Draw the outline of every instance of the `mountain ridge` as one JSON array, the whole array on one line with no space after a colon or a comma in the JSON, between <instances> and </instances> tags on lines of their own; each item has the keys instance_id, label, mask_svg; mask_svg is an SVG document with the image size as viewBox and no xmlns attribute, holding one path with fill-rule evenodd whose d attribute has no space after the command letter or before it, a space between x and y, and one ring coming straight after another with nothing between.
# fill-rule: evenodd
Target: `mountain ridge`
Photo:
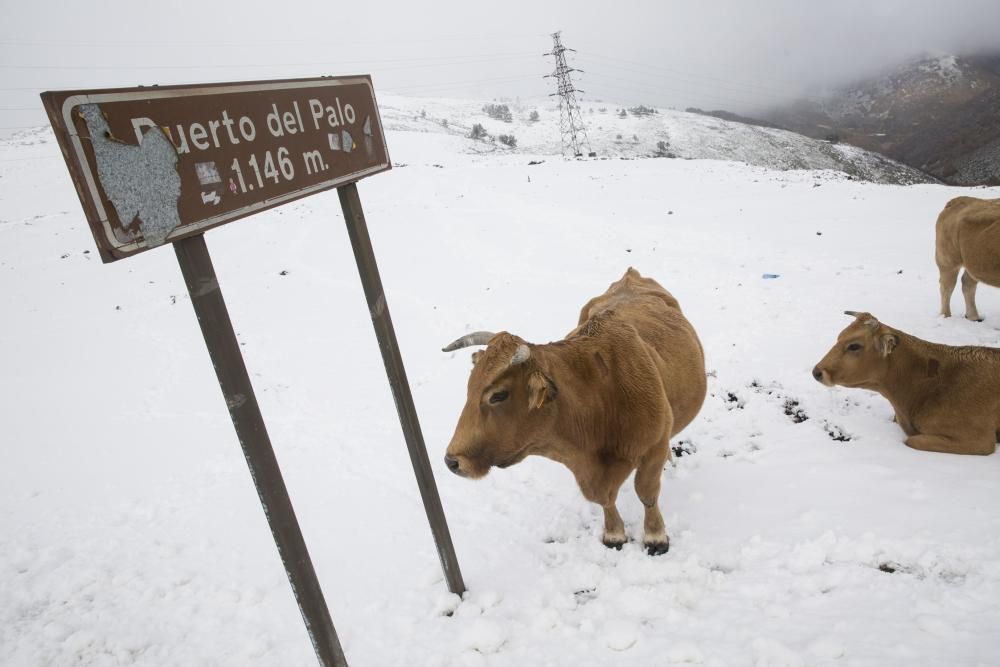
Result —
<instances>
[{"instance_id":1,"label":"mountain ridge","mask_svg":"<svg viewBox=\"0 0 1000 667\"><path fill-rule=\"evenodd\" d=\"M954 185L995 185L1000 183L1000 52L965 56L951 55L924 56L879 75L844 86L824 95L800 100L761 114L758 120L815 138L833 139L879 153Z\"/></svg>"}]
</instances>

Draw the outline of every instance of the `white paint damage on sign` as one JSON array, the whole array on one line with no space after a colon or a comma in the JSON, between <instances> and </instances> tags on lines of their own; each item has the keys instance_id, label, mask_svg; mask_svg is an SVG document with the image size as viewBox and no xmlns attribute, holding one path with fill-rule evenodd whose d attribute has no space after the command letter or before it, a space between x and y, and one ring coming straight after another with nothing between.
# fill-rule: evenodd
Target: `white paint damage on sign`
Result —
<instances>
[{"instance_id":1,"label":"white paint damage on sign","mask_svg":"<svg viewBox=\"0 0 1000 667\"><path fill-rule=\"evenodd\" d=\"M363 127L364 140L363 140L366 154L369 159L373 159L375 152L375 147L372 134L371 123L371 118L369 115L365 120Z\"/></svg>"},{"instance_id":2,"label":"white paint damage on sign","mask_svg":"<svg viewBox=\"0 0 1000 667\"><path fill-rule=\"evenodd\" d=\"M195 164L196 173L201 185L208 185L222 182L216 163L213 161L208 162L200 162Z\"/></svg>"},{"instance_id":3,"label":"white paint damage on sign","mask_svg":"<svg viewBox=\"0 0 1000 667\"><path fill-rule=\"evenodd\" d=\"M140 145L136 146L113 139L108 124L97 104L85 104L78 108L88 128L101 184L115 208L119 219L126 226L138 217L139 227L147 246L154 247L165 243L170 232L180 225L177 203L181 193L181 177L177 171L178 155L174 145L159 127L146 132Z\"/></svg>"},{"instance_id":4,"label":"white paint damage on sign","mask_svg":"<svg viewBox=\"0 0 1000 667\"><path fill-rule=\"evenodd\" d=\"M239 408L246 404L248 399L246 395L241 393L236 393L232 395L226 396L226 400L227 406L230 410Z\"/></svg>"}]
</instances>

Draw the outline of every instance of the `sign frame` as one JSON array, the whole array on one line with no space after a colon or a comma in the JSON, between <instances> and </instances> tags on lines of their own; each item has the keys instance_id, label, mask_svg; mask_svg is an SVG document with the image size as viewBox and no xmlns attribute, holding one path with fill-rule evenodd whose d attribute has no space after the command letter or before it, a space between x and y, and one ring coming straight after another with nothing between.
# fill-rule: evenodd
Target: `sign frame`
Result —
<instances>
[{"instance_id":1,"label":"sign frame","mask_svg":"<svg viewBox=\"0 0 1000 667\"><path fill-rule=\"evenodd\" d=\"M93 154L84 143L93 139L89 136L82 136L78 127L87 125L73 116L74 110L90 104L100 105L127 102L149 102L225 95L270 94L285 92L303 92L351 86L364 86L371 100L377 134L376 148L380 159L373 165L270 197L261 198L237 209L191 221L183 221L167 235L164 242L173 242L316 193L336 188L368 176L390 170L392 166L370 75L354 75L343 77L324 77L184 85L150 86L96 90L51 91L42 93L41 97L72 177L103 261L107 263L134 255L162 244L150 244L141 236L128 242L117 242L112 223L116 221L121 228L128 227L133 221L120 220L96 173ZM262 131L257 150L265 150L266 133Z\"/></svg>"}]
</instances>

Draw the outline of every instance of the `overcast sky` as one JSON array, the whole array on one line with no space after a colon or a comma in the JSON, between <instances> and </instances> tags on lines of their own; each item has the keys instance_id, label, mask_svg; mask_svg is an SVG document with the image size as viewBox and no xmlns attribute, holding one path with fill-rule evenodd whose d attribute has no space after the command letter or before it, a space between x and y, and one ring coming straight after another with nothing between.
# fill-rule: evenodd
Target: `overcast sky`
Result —
<instances>
[{"instance_id":1,"label":"overcast sky","mask_svg":"<svg viewBox=\"0 0 1000 667\"><path fill-rule=\"evenodd\" d=\"M419 2L397 0L341 2L302 0L226 3L185 0L157 4L118 0L95 3L58 3L0 0L0 128L17 128L45 123L37 95L41 90L372 73L377 92L490 99L501 96L542 97L555 89L552 80L541 77L552 70L550 33L561 29L571 65L586 71L576 77L584 102L715 108L746 112L875 73L920 54L1000 50L1000 0L846 0L830 2L807 0L667 0L643 2L528 2L524 0Z\"/></svg>"}]
</instances>

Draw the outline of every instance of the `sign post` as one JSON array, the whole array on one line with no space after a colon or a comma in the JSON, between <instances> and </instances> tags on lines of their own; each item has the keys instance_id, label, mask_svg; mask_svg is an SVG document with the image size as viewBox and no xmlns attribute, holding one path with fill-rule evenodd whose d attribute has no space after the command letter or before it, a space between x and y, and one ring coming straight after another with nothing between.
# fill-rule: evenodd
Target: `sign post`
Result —
<instances>
[{"instance_id":1,"label":"sign post","mask_svg":"<svg viewBox=\"0 0 1000 667\"><path fill-rule=\"evenodd\" d=\"M385 368L424 506L436 543L441 564L450 591L459 595L466 592L426 450L383 289L356 185L352 183L337 189Z\"/></svg>"},{"instance_id":2,"label":"sign post","mask_svg":"<svg viewBox=\"0 0 1000 667\"><path fill-rule=\"evenodd\" d=\"M235 429L279 553L319 662L325 666L346 667L347 663L317 578L288 494L252 387L214 270L203 235L199 234L176 242L173 246Z\"/></svg>"},{"instance_id":3,"label":"sign post","mask_svg":"<svg viewBox=\"0 0 1000 667\"><path fill-rule=\"evenodd\" d=\"M170 242L174 247L219 383L280 556L320 665L347 665L275 457L204 240L206 230L321 191L337 188L403 432L450 592L461 594L465 589L430 466L385 299L355 183L362 178L391 168L370 77L360 76L217 84L42 93L43 101L104 262L117 261Z\"/></svg>"}]
</instances>

